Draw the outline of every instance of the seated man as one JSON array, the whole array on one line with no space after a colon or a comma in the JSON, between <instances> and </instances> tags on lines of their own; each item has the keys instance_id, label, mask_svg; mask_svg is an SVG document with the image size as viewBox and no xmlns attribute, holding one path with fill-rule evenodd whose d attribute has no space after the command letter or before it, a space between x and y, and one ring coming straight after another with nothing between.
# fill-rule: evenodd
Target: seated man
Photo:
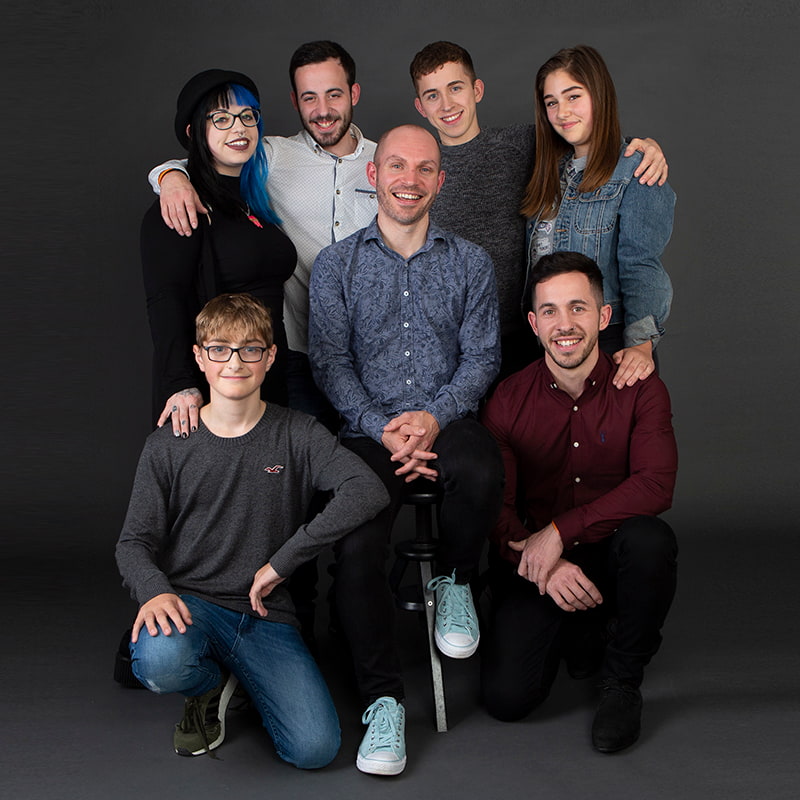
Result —
<instances>
[{"instance_id":1,"label":"seated man","mask_svg":"<svg viewBox=\"0 0 800 800\"><path fill-rule=\"evenodd\" d=\"M337 715L327 688L300 635L284 581L297 566L386 506L386 492L370 470L311 417L261 401L260 387L275 357L269 311L250 295L223 295L209 302L197 317L195 357L209 384L211 402L201 408L197 432L187 439L175 437L166 425L149 436L140 460L129 507L116 552L120 573L140 607L131 632L132 671L145 686L157 693L179 692L186 696L184 718L174 731L174 749L180 755L199 755L220 746L225 735L225 710L238 680L252 699L280 757L301 768L321 768L335 757L341 740ZM317 489L334 493L324 511L305 523L309 501Z\"/></svg>"},{"instance_id":2,"label":"seated man","mask_svg":"<svg viewBox=\"0 0 800 800\"><path fill-rule=\"evenodd\" d=\"M386 558L391 526L401 503L404 483L421 477L439 481L442 491L439 525L438 577L434 579L437 607L435 640L442 653L461 659L475 653L480 635L468 582L501 505L502 466L496 444L475 417L478 404L500 366L498 308L492 261L481 248L429 224L429 212L445 177L439 166L439 147L431 134L416 126L402 126L383 135L366 173L378 196L378 216L370 226L323 250L314 264L310 289L310 358L316 381L343 417L342 443L362 457L382 479L390 494L389 508L336 544L337 566L334 590L339 619L353 654L359 688L368 707L363 719L369 726L358 753L357 767L369 773L398 774L406 763L403 733L403 688L393 634L394 605L386 576Z\"/></svg>"},{"instance_id":3,"label":"seated man","mask_svg":"<svg viewBox=\"0 0 800 800\"><path fill-rule=\"evenodd\" d=\"M520 720L547 697L563 654L571 674L587 676L600 667L602 695L592 728L593 746L602 753L618 751L634 743L640 734L642 672L660 645L662 628L675 591L677 545L671 528L656 515L670 508L678 460L667 389L655 374L619 391L612 382L616 368L611 358L598 350L598 333L609 323L610 307L603 304L602 276L594 261L577 253L559 252L541 258L532 272L532 311L528 318L545 351L545 356L503 382L487 404L482 419L500 445L506 472L505 504L491 538L492 622L483 646L482 691L489 713L502 720Z\"/></svg>"}]
</instances>

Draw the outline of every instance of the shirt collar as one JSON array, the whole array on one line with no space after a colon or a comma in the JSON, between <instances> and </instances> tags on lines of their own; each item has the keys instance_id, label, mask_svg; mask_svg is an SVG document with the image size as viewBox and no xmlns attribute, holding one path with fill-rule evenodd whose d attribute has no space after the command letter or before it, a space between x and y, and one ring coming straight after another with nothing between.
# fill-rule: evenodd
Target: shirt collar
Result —
<instances>
[{"instance_id":1,"label":"shirt collar","mask_svg":"<svg viewBox=\"0 0 800 800\"><path fill-rule=\"evenodd\" d=\"M611 356L600 350L597 363L585 381L584 395L597 391L598 387L604 386L609 382L614 366ZM548 377L548 386L552 389L560 391L553 375L545 365ZM543 358L543 364L546 364Z\"/></svg>"},{"instance_id":2,"label":"shirt collar","mask_svg":"<svg viewBox=\"0 0 800 800\"><path fill-rule=\"evenodd\" d=\"M431 222L430 221L426 237L426 241L417 253L424 252L432 248L436 240L445 240L447 236L446 232ZM364 230L364 241L375 240L386 250L390 250L383 241L378 225L376 216L372 221Z\"/></svg>"},{"instance_id":3,"label":"shirt collar","mask_svg":"<svg viewBox=\"0 0 800 800\"><path fill-rule=\"evenodd\" d=\"M356 125L351 124L347 135L352 136L356 141L356 147L353 153L345 156L337 156L329 152L319 145L308 132L304 127L300 132L300 134L303 140L312 151L319 155L346 160L353 160L358 158L362 153L364 146L364 138L362 133Z\"/></svg>"}]
</instances>

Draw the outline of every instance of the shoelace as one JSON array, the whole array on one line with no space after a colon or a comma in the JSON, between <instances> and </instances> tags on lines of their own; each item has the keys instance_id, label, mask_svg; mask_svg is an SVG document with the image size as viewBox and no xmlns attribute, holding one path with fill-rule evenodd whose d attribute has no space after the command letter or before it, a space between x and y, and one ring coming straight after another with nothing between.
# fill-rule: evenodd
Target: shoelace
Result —
<instances>
[{"instance_id":1,"label":"shoelace","mask_svg":"<svg viewBox=\"0 0 800 800\"><path fill-rule=\"evenodd\" d=\"M362 717L362 724L371 725L374 720L373 737L373 749L395 749L399 738L395 715L390 712L382 702L376 701L367 708Z\"/></svg>"},{"instance_id":2,"label":"shoelace","mask_svg":"<svg viewBox=\"0 0 800 800\"><path fill-rule=\"evenodd\" d=\"M448 630L457 627L469 632L474 624L474 618L470 608L463 598L463 591L470 591L468 586L461 587L455 584L454 576L443 576L432 579L428 584L428 589L432 591L441 588L441 593L438 607L441 615L444 619Z\"/></svg>"}]
</instances>

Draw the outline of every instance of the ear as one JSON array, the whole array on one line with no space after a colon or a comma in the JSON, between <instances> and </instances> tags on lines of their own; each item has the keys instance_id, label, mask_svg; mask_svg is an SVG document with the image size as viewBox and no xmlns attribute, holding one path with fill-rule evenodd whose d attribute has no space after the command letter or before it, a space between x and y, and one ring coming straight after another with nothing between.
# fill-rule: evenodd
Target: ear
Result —
<instances>
[{"instance_id":1,"label":"ear","mask_svg":"<svg viewBox=\"0 0 800 800\"><path fill-rule=\"evenodd\" d=\"M366 173L369 183L374 187L376 187L376 176L377 170L376 166L374 162L370 161L366 167Z\"/></svg>"},{"instance_id":2,"label":"ear","mask_svg":"<svg viewBox=\"0 0 800 800\"><path fill-rule=\"evenodd\" d=\"M266 361L266 371L269 371L274 362L276 356L277 350L277 346L273 344L265 353Z\"/></svg>"},{"instance_id":3,"label":"ear","mask_svg":"<svg viewBox=\"0 0 800 800\"><path fill-rule=\"evenodd\" d=\"M485 88L484 83L481 79L475 79L473 86L474 95L476 103L480 103L484 95Z\"/></svg>"},{"instance_id":4,"label":"ear","mask_svg":"<svg viewBox=\"0 0 800 800\"><path fill-rule=\"evenodd\" d=\"M201 370L201 371L205 372L205 368L203 358L203 351L201 347L195 344L193 347L193 351L195 358L196 362Z\"/></svg>"},{"instance_id":5,"label":"ear","mask_svg":"<svg viewBox=\"0 0 800 800\"><path fill-rule=\"evenodd\" d=\"M296 94L294 90L290 91L290 96L292 104L295 110L299 111L298 104L298 102Z\"/></svg>"},{"instance_id":6,"label":"ear","mask_svg":"<svg viewBox=\"0 0 800 800\"><path fill-rule=\"evenodd\" d=\"M599 330L603 330L607 328L610 322L612 314L612 310L610 305L606 304L601 306L600 313L600 319Z\"/></svg>"},{"instance_id":7,"label":"ear","mask_svg":"<svg viewBox=\"0 0 800 800\"><path fill-rule=\"evenodd\" d=\"M191 139L191 125L187 124L185 131L187 138Z\"/></svg>"},{"instance_id":8,"label":"ear","mask_svg":"<svg viewBox=\"0 0 800 800\"><path fill-rule=\"evenodd\" d=\"M445 179L445 171L440 169L437 184L437 188L436 193L438 194L440 191Z\"/></svg>"},{"instance_id":9,"label":"ear","mask_svg":"<svg viewBox=\"0 0 800 800\"><path fill-rule=\"evenodd\" d=\"M350 90L351 98L351 102L352 106L356 106L360 98L360 83L354 83Z\"/></svg>"},{"instance_id":10,"label":"ear","mask_svg":"<svg viewBox=\"0 0 800 800\"><path fill-rule=\"evenodd\" d=\"M538 328L536 318L536 316L533 311L529 311L527 315L527 319L530 326L536 336L538 337Z\"/></svg>"},{"instance_id":11,"label":"ear","mask_svg":"<svg viewBox=\"0 0 800 800\"><path fill-rule=\"evenodd\" d=\"M414 98L414 105L416 109L422 117L423 116L426 120L428 117L424 110L423 106L419 97Z\"/></svg>"}]
</instances>

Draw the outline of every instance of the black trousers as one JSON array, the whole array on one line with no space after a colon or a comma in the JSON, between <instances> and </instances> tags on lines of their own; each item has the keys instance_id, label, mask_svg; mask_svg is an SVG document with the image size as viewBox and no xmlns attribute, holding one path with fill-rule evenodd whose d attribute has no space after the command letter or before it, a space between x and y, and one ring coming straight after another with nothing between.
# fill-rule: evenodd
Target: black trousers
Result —
<instances>
[{"instance_id":1,"label":"black trousers","mask_svg":"<svg viewBox=\"0 0 800 800\"><path fill-rule=\"evenodd\" d=\"M575 638L585 635L587 628L606 625L613 618L612 637L606 646L601 677L614 677L637 686L641 684L644 668L660 646L662 628L675 593L677 569L677 544L673 531L664 521L654 517L640 517L626 520L611 536L599 543L580 545L565 556L578 565L603 594L603 603L594 609L572 612L562 611L548 595L541 596L536 585L519 576L514 565L498 557L492 558L491 572L492 606L489 627L482 634L481 690L486 708L496 718L509 721L523 718L546 698L556 676L561 655Z\"/></svg>"},{"instance_id":2,"label":"black trousers","mask_svg":"<svg viewBox=\"0 0 800 800\"><path fill-rule=\"evenodd\" d=\"M338 541L334 547L336 562L333 591L339 623L351 649L358 686L365 704L387 695L402 699L404 692L394 634L394 602L388 582L387 566L391 529L402 502L404 479L393 474L400 464L390 461L390 452L374 440L364 437L343 439L343 444L362 458L383 481L391 498L389 506L372 520ZM497 445L489 433L474 418L465 418L449 424L437 437L434 448L438 456L435 462L443 495L439 511L439 552L437 556L437 574L456 574L457 583L467 583L480 559L484 542L499 513L503 488L503 465Z\"/></svg>"}]
</instances>

